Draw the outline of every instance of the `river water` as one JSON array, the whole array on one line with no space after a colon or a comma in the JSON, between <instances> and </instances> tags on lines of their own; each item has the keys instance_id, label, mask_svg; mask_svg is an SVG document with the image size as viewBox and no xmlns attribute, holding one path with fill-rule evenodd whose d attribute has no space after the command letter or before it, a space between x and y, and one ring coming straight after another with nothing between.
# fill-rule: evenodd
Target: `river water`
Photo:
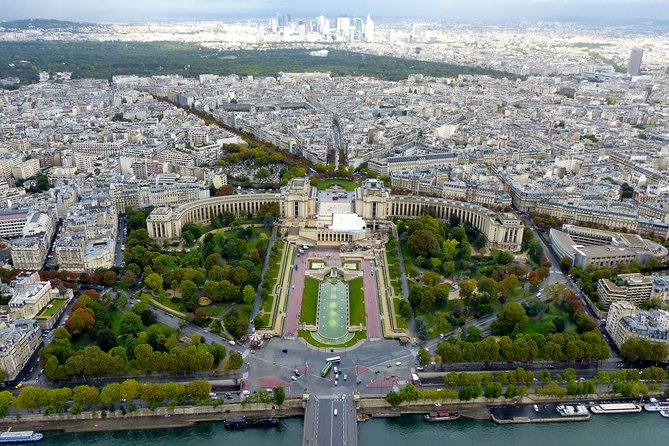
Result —
<instances>
[{"instance_id":1,"label":"river water","mask_svg":"<svg viewBox=\"0 0 669 446\"><path fill-rule=\"evenodd\" d=\"M420 416L408 416L386 419L372 419L359 425L359 445L364 446L447 445L478 446L599 446L630 446L665 445L669 436L669 419L662 418L657 412L625 415L599 415L586 422L541 424L497 425L489 421L477 421L462 419L453 422L435 423L424 423ZM170 429L71 434L47 432L43 441L38 444L45 446L124 446L153 444L163 446L205 446L300 445L302 440L302 418L282 419L278 429L253 429L242 431L226 431L221 423L203 423L195 427Z\"/></svg>"}]
</instances>

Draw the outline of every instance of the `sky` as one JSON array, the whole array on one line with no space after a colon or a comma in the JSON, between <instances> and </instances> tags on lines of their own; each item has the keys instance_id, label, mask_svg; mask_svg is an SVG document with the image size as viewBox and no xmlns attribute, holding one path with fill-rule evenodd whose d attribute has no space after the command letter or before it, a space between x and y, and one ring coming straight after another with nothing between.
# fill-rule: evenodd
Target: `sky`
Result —
<instances>
[{"instance_id":1,"label":"sky","mask_svg":"<svg viewBox=\"0 0 669 446\"><path fill-rule=\"evenodd\" d=\"M669 0L333 0L329 2L314 0L22 0L0 0L0 20L11 20L27 18L52 18L64 20L103 22L136 22L148 20L209 19L224 19L234 17L268 17L276 12L290 14L295 18L316 16L322 14L332 17L343 14L364 16L368 13L377 18L424 18L463 21L481 20L489 21L530 20L600 20L609 21L643 19L669 20Z\"/></svg>"}]
</instances>

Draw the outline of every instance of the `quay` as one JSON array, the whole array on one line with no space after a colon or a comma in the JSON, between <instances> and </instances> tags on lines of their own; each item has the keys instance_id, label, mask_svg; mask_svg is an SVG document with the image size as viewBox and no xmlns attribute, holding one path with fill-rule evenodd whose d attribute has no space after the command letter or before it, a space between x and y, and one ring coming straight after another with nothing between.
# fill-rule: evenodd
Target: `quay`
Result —
<instances>
[{"instance_id":1,"label":"quay","mask_svg":"<svg viewBox=\"0 0 669 446\"><path fill-rule=\"evenodd\" d=\"M543 404L528 404L514 405L496 406L489 409L490 414L493 421L498 424L513 424L536 423L571 422L586 421L590 420L591 416L587 410L582 414L575 413L571 415L565 415L561 414L558 408L566 405L575 406L579 403L547 403Z\"/></svg>"}]
</instances>

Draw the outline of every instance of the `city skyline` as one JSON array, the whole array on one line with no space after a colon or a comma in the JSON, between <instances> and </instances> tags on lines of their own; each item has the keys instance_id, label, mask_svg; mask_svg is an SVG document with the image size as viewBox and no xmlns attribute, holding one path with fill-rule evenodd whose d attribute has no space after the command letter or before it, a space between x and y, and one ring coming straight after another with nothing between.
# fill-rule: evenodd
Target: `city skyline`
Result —
<instances>
[{"instance_id":1,"label":"city skyline","mask_svg":"<svg viewBox=\"0 0 669 446\"><path fill-rule=\"evenodd\" d=\"M278 12L290 14L295 18L322 15L336 16L345 14L363 16L369 13L378 18L425 18L460 21L556 20L561 21L629 21L647 19L662 21L669 20L669 12L664 2L657 0L647 0L640 2L613 0L564 0L558 3L546 0L474 0L470 2L451 0L423 0L413 3L409 9L404 2L396 0L388 2L377 0L352 1L348 0L335 4L315 4L301 0L283 0L271 2L264 0L251 0L242 5L233 1L196 0L185 5L173 0L161 1L150 0L139 5L123 0L111 5L99 2L33 0L29 2L7 5L3 9L0 20L12 20L30 18L48 18L100 22L135 22L149 20L210 19L266 17Z\"/></svg>"}]
</instances>

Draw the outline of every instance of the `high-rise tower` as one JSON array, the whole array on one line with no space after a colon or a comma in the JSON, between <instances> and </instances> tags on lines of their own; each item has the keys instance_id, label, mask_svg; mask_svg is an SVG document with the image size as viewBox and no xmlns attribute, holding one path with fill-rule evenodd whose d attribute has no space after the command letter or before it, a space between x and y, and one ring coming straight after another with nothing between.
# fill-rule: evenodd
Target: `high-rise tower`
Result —
<instances>
[{"instance_id":1,"label":"high-rise tower","mask_svg":"<svg viewBox=\"0 0 669 446\"><path fill-rule=\"evenodd\" d=\"M628 64L628 74L633 76L637 76L640 74L643 51L641 48L633 48L631 51L630 58Z\"/></svg>"}]
</instances>

